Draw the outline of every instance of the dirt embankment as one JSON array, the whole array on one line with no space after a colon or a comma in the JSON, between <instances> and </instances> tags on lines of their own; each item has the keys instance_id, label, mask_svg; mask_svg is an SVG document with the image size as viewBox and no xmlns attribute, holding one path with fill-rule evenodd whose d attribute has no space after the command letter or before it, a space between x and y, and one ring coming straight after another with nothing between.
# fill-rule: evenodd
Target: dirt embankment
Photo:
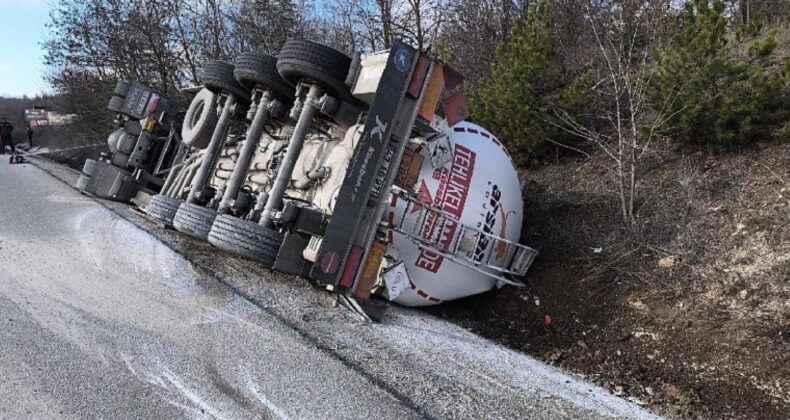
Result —
<instances>
[{"instance_id":1,"label":"dirt embankment","mask_svg":"<svg viewBox=\"0 0 790 420\"><path fill-rule=\"evenodd\" d=\"M648 161L641 182L637 230L622 228L613 191L606 190L608 173L591 162L570 162L530 171L531 193L526 208L523 242L542 251L528 277L528 289L507 288L482 296L452 303L431 310L487 337L583 375L626 398L672 416L692 418L785 418L790 411L790 145L764 145L737 153L716 156L665 149Z\"/></svg>"}]
</instances>

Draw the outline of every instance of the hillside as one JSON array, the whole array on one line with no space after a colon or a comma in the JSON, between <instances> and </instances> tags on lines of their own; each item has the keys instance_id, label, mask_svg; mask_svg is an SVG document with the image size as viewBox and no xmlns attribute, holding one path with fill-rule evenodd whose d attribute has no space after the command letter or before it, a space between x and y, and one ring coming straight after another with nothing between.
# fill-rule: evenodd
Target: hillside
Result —
<instances>
[{"instance_id":1,"label":"hillside","mask_svg":"<svg viewBox=\"0 0 790 420\"><path fill-rule=\"evenodd\" d=\"M614 393L673 416L690 417L783 418L790 410L790 184L790 144L774 144L722 155L664 149L651 158L642 175L638 215L641 227L632 231L623 228L606 173L589 161L564 162L527 171L531 189L526 208L523 242L542 251L527 279L529 287L521 290L510 288L432 309L436 313L481 334L578 373L607 387Z\"/></svg>"}]
</instances>

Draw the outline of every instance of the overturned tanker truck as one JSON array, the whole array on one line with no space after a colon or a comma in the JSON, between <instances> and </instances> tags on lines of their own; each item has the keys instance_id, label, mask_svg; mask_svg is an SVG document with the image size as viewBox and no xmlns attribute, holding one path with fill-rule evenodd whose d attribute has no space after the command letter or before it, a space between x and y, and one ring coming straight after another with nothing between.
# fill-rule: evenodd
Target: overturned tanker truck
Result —
<instances>
[{"instance_id":1,"label":"overturned tanker truck","mask_svg":"<svg viewBox=\"0 0 790 420\"><path fill-rule=\"evenodd\" d=\"M245 52L234 63L208 62L201 73L205 88L193 99L183 124L182 137L193 152L171 170L160 194L153 197L144 210L152 217L225 250L259 262L281 272L301 276L336 293L340 302L369 319L380 319L390 300L408 306L427 306L483 292L505 285L522 286L516 279L524 276L538 252L518 243L523 217L523 201L516 169L504 146L486 129L467 121L465 102L458 88L463 76L450 67L432 59L399 41L390 50L352 58L331 48L308 41L293 40L286 43L277 57Z\"/></svg>"}]
</instances>

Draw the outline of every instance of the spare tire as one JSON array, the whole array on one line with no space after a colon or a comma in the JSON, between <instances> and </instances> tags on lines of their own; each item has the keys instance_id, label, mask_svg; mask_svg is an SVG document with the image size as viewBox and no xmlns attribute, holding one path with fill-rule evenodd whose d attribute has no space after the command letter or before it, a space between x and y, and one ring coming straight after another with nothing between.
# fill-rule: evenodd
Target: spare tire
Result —
<instances>
[{"instance_id":1,"label":"spare tire","mask_svg":"<svg viewBox=\"0 0 790 420\"><path fill-rule=\"evenodd\" d=\"M244 52L237 59L234 74L238 81L251 89L256 86L267 88L273 92L278 98L287 102L292 102L295 94L295 88L283 79L277 71L277 58L269 55L253 52Z\"/></svg>"},{"instance_id":2,"label":"spare tire","mask_svg":"<svg viewBox=\"0 0 790 420\"><path fill-rule=\"evenodd\" d=\"M278 56L277 69L280 75L291 84L296 85L301 81L308 81L317 83L332 96L342 100L352 100L351 92L345 81L348 75L352 58L330 47L305 40L292 40L285 43Z\"/></svg>"},{"instance_id":3,"label":"spare tire","mask_svg":"<svg viewBox=\"0 0 790 420\"><path fill-rule=\"evenodd\" d=\"M182 203L178 209L173 219L173 227L178 231L205 241L207 240L217 214L216 210L189 203Z\"/></svg>"},{"instance_id":4,"label":"spare tire","mask_svg":"<svg viewBox=\"0 0 790 420\"><path fill-rule=\"evenodd\" d=\"M181 133L183 143L188 146L203 149L207 147L210 141L218 121L218 117L216 111L216 104L219 96L207 89L201 89L193 99L185 115Z\"/></svg>"},{"instance_id":5,"label":"spare tire","mask_svg":"<svg viewBox=\"0 0 790 420\"><path fill-rule=\"evenodd\" d=\"M216 216L207 241L219 248L251 260L259 262L269 267L273 266L285 236L281 232L262 226L257 223L237 218L226 214Z\"/></svg>"},{"instance_id":6,"label":"spare tire","mask_svg":"<svg viewBox=\"0 0 790 420\"><path fill-rule=\"evenodd\" d=\"M233 94L239 99L246 101L250 101L250 90L241 85L236 79L234 75L234 65L223 61L210 61L205 63L201 70L201 79L205 87L215 92L222 91Z\"/></svg>"}]
</instances>

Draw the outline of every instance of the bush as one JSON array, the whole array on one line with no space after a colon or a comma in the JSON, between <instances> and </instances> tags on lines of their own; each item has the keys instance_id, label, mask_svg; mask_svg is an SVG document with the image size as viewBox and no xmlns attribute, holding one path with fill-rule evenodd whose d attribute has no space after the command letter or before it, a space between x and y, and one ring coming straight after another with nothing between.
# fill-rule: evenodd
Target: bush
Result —
<instances>
[{"instance_id":1,"label":"bush","mask_svg":"<svg viewBox=\"0 0 790 420\"><path fill-rule=\"evenodd\" d=\"M552 34L547 4L542 2L531 8L527 18L517 23L507 41L497 48L491 75L481 80L477 94L469 99L473 118L497 134L506 145L517 164L523 165L532 156L545 153L548 139L563 144L579 142L577 138L554 125L556 112L561 110L575 116L590 102L590 91L587 78L574 71L563 68Z\"/></svg>"},{"instance_id":2,"label":"bush","mask_svg":"<svg viewBox=\"0 0 790 420\"><path fill-rule=\"evenodd\" d=\"M761 39L754 38L754 30L736 34L730 31L724 3L719 0L696 0L686 4L682 27L671 46L660 59L659 74L653 93L654 104L671 104L670 136L681 142L725 146L781 138L787 130L786 126L790 113L788 106L788 71L776 65L776 32L771 32Z\"/></svg>"}]
</instances>

